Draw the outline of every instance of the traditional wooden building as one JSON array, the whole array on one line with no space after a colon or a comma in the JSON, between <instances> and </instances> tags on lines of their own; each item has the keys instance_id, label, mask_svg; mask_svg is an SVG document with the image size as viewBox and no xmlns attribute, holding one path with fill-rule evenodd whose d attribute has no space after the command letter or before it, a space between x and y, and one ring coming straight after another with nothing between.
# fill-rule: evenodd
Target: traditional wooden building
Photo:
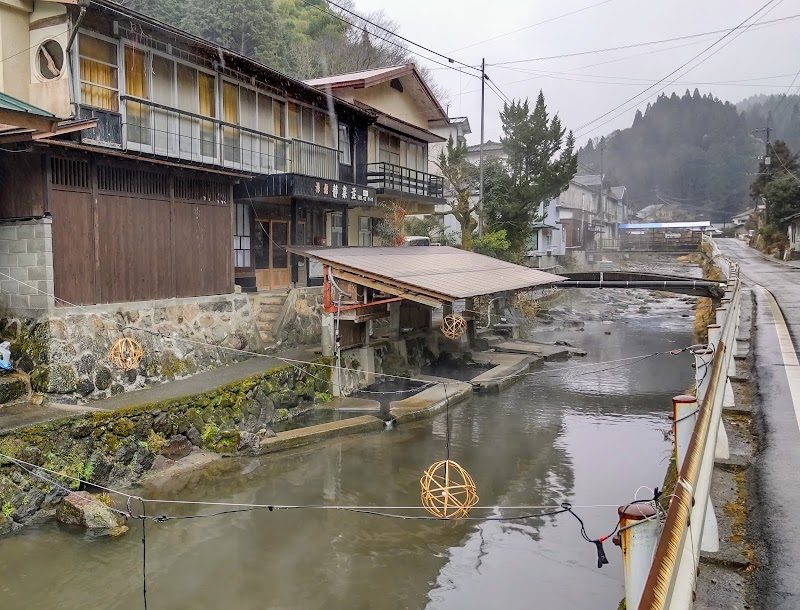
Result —
<instances>
[{"instance_id":1,"label":"traditional wooden building","mask_svg":"<svg viewBox=\"0 0 800 610\"><path fill-rule=\"evenodd\" d=\"M287 244L348 244L347 210L375 207L376 189L369 185L366 168L368 129L377 119L375 113L292 79L246 57L108 1L0 0L3 62L0 66L0 91L25 108L0 121L0 219L5 223L34 222L33 234L48 235L49 242L32 259L15 257L13 266L42 263L45 267L29 273L50 282L58 303L93 304L231 293L237 283L245 290L282 287L307 281L307 264L285 252ZM53 307L54 301L36 293L25 300L30 309ZM10 269L10 257L0 268Z\"/></svg>"}]
</instances>

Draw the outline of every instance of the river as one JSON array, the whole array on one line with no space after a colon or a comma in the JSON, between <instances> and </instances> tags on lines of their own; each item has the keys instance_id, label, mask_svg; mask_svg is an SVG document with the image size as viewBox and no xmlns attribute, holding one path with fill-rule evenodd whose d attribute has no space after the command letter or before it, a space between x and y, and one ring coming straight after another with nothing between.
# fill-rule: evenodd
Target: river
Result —
<instances>
[{"instance_id":1,"label":"river","mask_svg":"<svg viewBox=\"0 0 800 610\"><path fill-rule=\"evenodd\" d=\"M149 609L341 609L396 608L450 610L477 608L615 608L624 594L620 550L609 541L604 544L610 564L598 570L594 546L581 539L577 521L568 514L530 520L449 522L404 520L338 511L304 510L259 511L147 525L147 582ZM606 320L587 321L585 330L541 331L536 338L567 340L589 352L588 357L553 363L500 394L478 395L451 410L451 456L470 472L477 485L481 505L552 506L564 501L595 508L576 508L592 538L608 534L616 523L616 506L633 499L638 487L660 485L668 462L671 397L684 391L692 379L689 355L662 355L633 363L586 365L683 347L691 343L691 305L676 298L649 300L643 311L640 296ZM419 476L428 465L445 456L445 415L384 432L341 439L301 450L257 458L220 460L207 468L143 493L161 498L252 503L394 506L419 505ZM128 610L142 608L142 548L139 522L131 522L131 531L119 539L90 539L53 522L29 527L0 540L0 609L36 608ZM150 505L151 513L189 514L209 509ZM581 297L580 308L600 308L608 290Z\"/></svg>"}]
</instances>

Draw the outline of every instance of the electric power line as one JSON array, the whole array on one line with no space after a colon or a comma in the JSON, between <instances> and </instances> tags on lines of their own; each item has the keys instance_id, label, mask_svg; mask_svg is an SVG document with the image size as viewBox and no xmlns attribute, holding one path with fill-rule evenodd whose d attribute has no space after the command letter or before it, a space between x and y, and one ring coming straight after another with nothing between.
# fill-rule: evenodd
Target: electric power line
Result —
<instances>
[{"instance_id":1,"label":"electric power line","mask_svg":"<svg viewBox=\"0 0 800 610\"><path fill-rule=\"evenodd\" d=\"M748 26L744 26L743 23L731 29L723 29L664 39L653 41L649 41L614 47L569 53L564 54L523 59L487 64L487 66L504 66L521 63L525 63L558 59L588 55L629 49L666 43L713 35L726 32L729 34L738 29L744 28L748 30ZM764 26L793 19L800 18L800 14L796 14L788 16L758 23L759 26Z\"/></svg>"},{"instance_id":2,"label":"electric power line","mask_svg":"<svg viewBox=\"0 0 800 610\"><path fill-rule=\"evenodd\" d=\"M527 30L565 17L591 9L610 2L613 0L603 0L603 1L566 13L505 33L494 36L459 48L454 50L455 52L474 47L485 43L494 40Z\"/></svg>"},{"instance_id":3,"label":"electric power line","mask_svg":"<svg viewBox=\"0 0 800 610\"><path fill-rule=\"evenodd\" d=\"M382 37L374 33L368 34L371 36L387 43L393 45L406 52L436 64L476 78L481 78L476 74L472 74L451 65L446 64L411 50L405 46L388 38ZM359 19L365 23L373 26L387 32L394 37L408 42L431 53L444 58L451 63L455 62L467 68L474 70L480 70L474 66L471 66L462 62L454 60L440 53L430 50L426 47L403 37L373 22L353 13ZM305 4L323 13L355 28L360 28L357 24L333 12L329 11L318 5L314 4L308 0L300 0Z\"/></svg>"},{"instance_id":4,"label":"electric power line","mask_svg":"<svg viewBox=\"0 0 800 610\"><path fill-rule=\"evenodd\" d=\"M698 53L662 78L656 82L612 109L600 115L594 119L578 127L576 131L576 136L579 136L586 132L585 128L597 122L618 110L622 108L643 95L685 68L687 66L727 38L768 7L776 2L776 0L770 0L736 26L727 31L724 35ZM617 118L622 112L592 128L594 129L598 128ZM684 74L684 75L701 64L713 55L713 53L703 59ZM628 111L627 107L623 112Z\"/></svg>"}]
</instances>

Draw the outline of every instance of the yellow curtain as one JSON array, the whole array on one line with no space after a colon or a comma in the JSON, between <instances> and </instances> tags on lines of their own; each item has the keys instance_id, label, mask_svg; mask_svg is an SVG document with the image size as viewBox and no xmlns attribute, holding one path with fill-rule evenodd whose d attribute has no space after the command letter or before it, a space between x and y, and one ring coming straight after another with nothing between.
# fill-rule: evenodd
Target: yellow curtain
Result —
<instances>
[{"instance_id":1,"label":"yellow curtain","mask_svg":"<svg viewBox=\"0 0 800 610\"><path fill-rule=\"evenodd\" d=\"M235 85L227 82L223 82L223 120L230 123L237 124L239 123L239 110L238 87Z\"/></svg>"},{"instance_id":2,"label":"yellow curtain","mask_svg":"<svg viewBox=\"0 0 800 610\"><path fill-rule=\"evenodd\" d=\"M125 47L125 76L126 94L143 99L148 99L146 71L146 56L144 52L130 47Z\"/></svg>"},{"instance_id":3,"label":"yellow curtain","mask_svg":"<svg viewBox=\"0 0 800 610\"><path fill-rule=\"evenodd\" d=\"M205 116L215 117L215 101L214 86L215 80L214 76L200 72L198 76L199 106L199 113Z\"/></svg>"},{"instance_id":4,"label":"yellow curtain","mask_svg":"<svg viewBox=\"0 0 800 610\"><path fill-rule=\"evenodd\" d=\"M82 103L96 107L114 111L118 111L117 84L117 68L116 45L89 36L81 35L79 42L80 54L81 94Z\"/></svg>"}]
</instances>

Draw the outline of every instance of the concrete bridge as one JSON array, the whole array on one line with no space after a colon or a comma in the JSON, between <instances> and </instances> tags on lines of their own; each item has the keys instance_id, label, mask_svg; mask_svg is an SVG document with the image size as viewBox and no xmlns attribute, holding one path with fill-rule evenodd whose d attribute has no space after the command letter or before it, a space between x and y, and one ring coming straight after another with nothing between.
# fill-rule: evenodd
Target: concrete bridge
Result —
<instances>
[{"instance_id":1,"label":"concrete bridge","mask_svg":"<svg viewBox=\"0 0 800 610\"><path fill-rule=\"evenodd\" d=\"M558 288L584 288L641 289L651 289L702 297L722 298L726 288L726 283L703 280L686 279L685 277L659 274L623 271L594 271L590 272L577 272L559 273L568 279L557 284Z\"/></svg>"}]
</instances>

